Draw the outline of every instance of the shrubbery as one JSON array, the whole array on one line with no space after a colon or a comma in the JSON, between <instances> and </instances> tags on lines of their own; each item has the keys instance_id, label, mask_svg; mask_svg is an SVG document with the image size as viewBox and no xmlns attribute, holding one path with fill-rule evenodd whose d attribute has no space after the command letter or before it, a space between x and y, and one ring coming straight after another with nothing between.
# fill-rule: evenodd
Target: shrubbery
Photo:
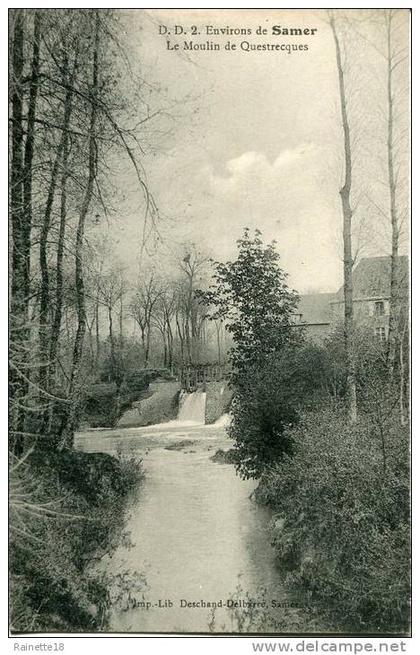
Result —
<instances>
[{"instance_id":1,"label":"shrubbery","mask_svg":"<svg viewBox=\"0 0 420 655\"><path fill-rule=\"evenodd\" d=\"M316 346L309 344L304 346L287 347L282 351L276 353L262 365L248 366L234 395L232 403L232 422L228 429L229 434L234 440L234 448L237 470L245 477L259 477L269 465L277 461L286 453L291 454L293 450L293 442L287 429L297 424L300 414L305 407L312 407L325 400L327 374L325 353Z\"/></svg>"},{"instance_id":2,"label":"shrubbery","mask_svg":"<svg viewBox=\"0 0 420 655\"><path fill-rule=\"evenodd\" d=\"M337 628L365 632L406 632L409 626L409 601L410 511L408 431L402 430L397 419L389 425L386 438L387 465L384 471L382 448L372 416L363 415L356 426L349 426L337 409L307 413L296 428L288 432L287 437L293 444L293 457L287 455L263 476L256 494L257 500L274 508L275 514L272 524L272 541L283 569L288 569L288 582L305 590L316 611L318 607L330 616Z\"/></svg>"},{"instance_id":3,"label":"shrubbery","mask_svg":"<svg viewBox=\"0 0 420 655\"><path fill-rule=\"evenodd\" d=\"M286 369L290 363L292 370L298 347L302 341L301 334L293 328L293 317L298 301L298 294L287 286L287 274L280 266L280 257L274 242L264 245L259 229L251 236L249 229L245 228L242 238L237 241L238 251L237 259L232 262L214 263L213 281L208 291L196 291L197 296L211 309L211 318L223 321L234 342L229 354L231 368L230 383L234 393L231 407L232 421L228 431L235 442L237 470L245 477L258 477L268 463L285 452L290 452L290 444L285 434L285 427L297 421L297 410L290 397L294 394L290 381L293 373Z\"/></svg>"},{"instance_id":4,"label":"shrubbery","mask_svg":"<svg viewBox=\"0 0 420 655\"><path fill-rule=\"evenodd\" d=\"M18 632L47 631L94 631L106 628L107 615L109 607L109 581L106 576L92 568L92 561L115 549L123 537L125 496L135 487L142 475L141 463L135 460L117 459L105 454L90 454L72 451L44 451L34 451L24 462L16 463L11 475L11 539L10 543L11 605L11 629Z\"/></svg>"},{"instance_id":5,"label":"shrubbery","mask_svg":"<svg viewBox=\"0 0 420 655\"><path fill-rule=\"evenodd\" d=\"M409 619L409 474L407 414L408 410L408 336L403 337L393 369L389 366L386 343L374 338L371 328L358 326L354 335L355 370L359 418L355 425L347 424L343 406L346 402L348 375L343 326L338 325L322 347L305 343L302 326L296 328L297 294L286 285L287 275L280 267L274 244L264 245L257 230L253 238L247 229L238 243L238 256L235 261L215 265L214 282L209 291L199 295L212 309L214 318L224 321L233 338L230 382L234 393L231 407L232 421L228 430L235 444L229 453L242 477L262 478L256 493L257 499L273 508L276 514L272 530L272 539L283 570L288 569L288 581L306 594L316 609L311 625L322 615L322 624L359 632L406 632Z\"/></svg>"}]
</instances>

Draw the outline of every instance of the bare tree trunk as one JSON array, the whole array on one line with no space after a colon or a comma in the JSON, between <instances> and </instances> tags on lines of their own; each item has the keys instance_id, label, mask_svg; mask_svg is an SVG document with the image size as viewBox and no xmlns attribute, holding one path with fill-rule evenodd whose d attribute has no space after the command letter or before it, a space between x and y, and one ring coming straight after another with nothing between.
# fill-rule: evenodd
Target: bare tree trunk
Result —
<instances>
[{"instance_id":1,"label":"bare tree trunk","mask_svg":"<svg viewBox=\"0 0 420 655\"><path fill-rule=\"evenodd\" d=\"M24 256L23 239L23 140L22 107L23 47L24 35L22 10L17 10L14 16L14 27L12 51L12 95L11 99L12 109L12 145L11 168L11 217L13 242L12 247L12 278L11 309L12 317L17 323L17 328L25 316L27 306L24 285L26 264Z\"/></svg>"},{"instance_id":2,"label":"bare tree trunk","mask_svg":"<svg viewBox=\"0 0 420 655\"><path fill-rule=\"evenodd\" d=\"M406 336L407 330L407 320L405 320L402 331L401 331L399 347L400 372L399 389L399 398L400 420L401 425L404 426L407 424L407 419L405 403L406 391L405 392L406 380L406 367L404 355L404 344Z\"/></svg>"},{"instance_id":3,"label":"bare tree trunk","mask_svg":"<svg viewBox=\"0 0 420 655\"><path fill-rule=\"evenodd\" d=\"M24 274L22 282L22 290L25 297L25 313L27 318L30 292L31 235L32 227L32 195L33 173L33 164L35 137L35 120L39 85L40 63L41 19L41 14L39 10L34 12L33 46L29 92L24 158L23 179L23 204L22 227L22 241L21 245L24 264ZM30 331L29 324L22 334L22 338L29 344ZM39 370L40 374L46 370L42 365ZM45 401L45 397L40 397L40 404Z\"/></svg>"},{"instance_id":4,"label":"bare tree trunk","mask_svg":"<svg viewBox=\"0 0 420 655\"><path fill-rule=\"evenodd\" d=\"M90 358L92 367L94 366L95 360L95 354L93 342L93 332L92 332L94 321L94 316L91 322L92 323L87 322L87 328L88 332L89 344Z\"/></svg>"},{"instance_id":5,"label":"bare tree trunk","mask_svg":"<svg viewBox=\"0 0 420 655\"><path fill-rule=\"evenodd\" d=\"M178 335L179 336L180 344L181 365L183 366L184 364L184 341L182 329L179 320L178 312L176 312L176 316L175 317Z\"/></svg>"},{"instance_id":6,"label":"bare tree trunk","mask_svg":"<svg viewBox=\"0 0 420 655\"><path fill-rule=\"evenodd\" d=\"M28 264L25 258L25 250L23 200L23 135L22 116L24 21L22 9L17 9L14 13L13 37L11 61L12 69L12 88L11 101L12 111L11 158L11 181L10 210L12 241L11 292L11 359L17 361L24 359L25 347L25 328L28 316L28 295L25 287L26 273ZM12 404L25 396L27 389L27 383L17 375L15 368L11 368L10 373L11 401L11 434L23 431L24 416L19 408ZM22 452L23 444L22 436L16 434L11 446L18 455Z\"/></svg>"},{"instance_id":7,"label":"bare tree trunk","mask_svg":"<svg viewBox=\"0 0 420 655\"><path fill-rule=\"evenodd\" d=\"M187 350L189 364L193 364L193 355L192 342L194 338L194 329L193 306L193 272L189 273L187 271L188 281L188 293L186 310L185 325L185 331Z\"/></svg>"},{"instance_id":8,"label":"bare tree trunk","mask_svg":"<svg viewBox=\"0 0 420 655\"><path fill-rule=\"evenodd\" d=\"M25 268L24 291L29 297L30 265L30 251L32 220L32 167L34 151L35 131L35 119L37 99L39 84L40 61L41 19L39 9L34 14L33 49L28 107L27 128L27 132L25 148L23 183L24 221L23 226L24 230L23 239L24 256L26 264Z\"/></svg>"},{"instance_id":9,"label":"bare tree trunk","mask_svg":"<svg viewBox=\"0 0 420 655\"><path fill-rule=\"evenodd\" d=\"M39 318L39 339L41 359L41 365L39 373L39 382L41 397L42 401L42 390L47 389L48 372L49 340L49 329L50 291L48 261L48 237L51 224L51 217L61 160L63 141L65 137L64 131L58 148L53 166L42 226L40 238L40 261L41 283Z\"/></svg>"},{"instance_id":10,"label":"bare tree trunk","mask_svg":"<svg viewBox=\"0 0 420 655\"><path fill-rule=\"evenodd\" d=\"M68 61L66 56L64 56L63 65L63 84L67 89L65 100L63 127L62 158L60 213L60 219L58 240L56 258L56 283L54 315L51 329L49 349L49 387L54 377L56 369L56 361L62 318L63 296L63 269L64 247L67 212L67 180L69 172L68 168L69 152L69 128L72 111L73 94L72 87L76 73L77 67L77 53L76 51L72 74L69 82L67 73L68 65Z\"/></svg>"},{"instance_id":11,"label":"bare tree trunk","mask_svg":"<svg viewBox=\"0 0 420 655\"><path fill-rule=\"evenodd\" d=\"M99 323L99 301L98 297L96 297L95 302L95 330L96 352L96 366L98 367L99 363L100 351L100 346Z\"/></svg>"},{"instance_id":12,"label":"bare tree trunk","mask_svg":"<svg viewBox=\"0 0 420 655\"><path fill-rule=\"evenodd\" d=\"M145 367L148 368L149 364L150 344L151 331L150 324L150 318L149 321L147 325L146 337L145 342Z\"/></svg>"},{"instance_id":13,"label":"bare tree trunk","mask_svg":"<svg viewBox=\"0 0 420 655\"><path fill-rule=\"evenodd\" d=\"M216 328L217 344L218 360L218 364L221 365L221 339L220 337L221 325L217 320L216 322Z\"/></svg>"},{"instance_id":14,"label":"bare tree trunk","mask_svg":"<svg viewBox=\"0 0 420 655\"><path fill-rule=\"evenodd\" d=\"M111 361L113 372L114 374L116 361L115 354L115 345L113 329L112 306L109 304L107 308L108 312L108 323L109 331L110 347Z\"/></svg>"},{"instance_id":15,"label":"bare tree trunk","mask_svg":"<svg viewBox=\"0 0 420 655\"><path fill-rule=\"evenodd\" d=\"M189 313L188 313L185 320L185 331L184 329L185 336L185 340L187 352L188 362L191 366L192 362L192 354L191 343L190 328L189 317Z\"/></svg>"},{"instance_id":16,"label":"bare tree trunk","mask_svg":"<svg viewBox=\"0 0 420 655\"><path fill-rule=\"evenodd\" d=\"M389 324L388 343L388 349L387 358L389 374L391 378L393 374L396 352L396 348L398 325L399 302L398 295L398 279L397 274L398 268L399 240L399 232L396 199L396 181L394 159L394 110L393 87L393 62L391 37L392 25L392 10L387 10L385 15L387 35L387 103L388 107L387 156L390 212L391 224L391 261L390 284Z\"/></svg>"},{"instance_id":17,"label":"bare tree trunk","mask_svg":"<svg viewBox=\"0 0 420 655\"><path fill-rule=\"evenodd\" d=\"M166 332L164 326L161 332L163 345L163 368L167 367L168 358L168 354L167 339Z\"/></svg>"},{"instance_id":18,"label":"bare tree trunk","mask_svg":"<svg viewBox=\"0 0 420 655\"><path fill-rule=\"evenodd\" d=\"M340 45L337 33L334 15L331 11L330 16L330 23L332 30L335 44L337 69L339 84L341 116L342 120L344 147L345 169L345 179L344 184L340 191L343 219L344 279L344 335L346 359L348 419L351 424L357 420L357 407L356 384L354 348L353 294L352 272L353 268L351 227L352 229L352 210L350 200L352 181L352 165L350 131L348 118L346 92Z\"/></svg>"},{"instance_id":19,"label":"bare tree trunk","mask_svg":"<svg viewBox=\"0 0 420 655\"><path fill-rule=\"evenodd\" d=\"M121 293L120 301L119 322L119 346L120 354L122 354L123 346L123 293Z\"/></svg>"},{"instance_id":20,"label":"bare tree trunk","mask_svg":"<svg viewBox=\"0 0 420 655\"><path fill-rule=\"evenodd\" d=\"M169 317L168 314L166 318L167 325L167 329L168 351L168 367L172 373L173 363L173 335Z\"/></svg>"},{"instance_id":21,"label":"bare tree trunk","mask_svg":"<svg viewBox=\"0 0 420 655\"><path fill-rule=\"evenodd\" d=\"M78 323L73 353L73 360L70 381L70 392L71 406L66 427L63 433L62 447L71 447L73 443L73 434L76 423L77 411L80 400L79 377L84 338L86 329L86 316L83 261L83 247L85 223L93 193L93 188L96 172L96 137L98 77L99 39L99 12L95 10L95 26L93 56L92 73L91 111L89 133L88 179L85 193L80 211L76 237L75 273Z\"/></svg>"}]
</instances>

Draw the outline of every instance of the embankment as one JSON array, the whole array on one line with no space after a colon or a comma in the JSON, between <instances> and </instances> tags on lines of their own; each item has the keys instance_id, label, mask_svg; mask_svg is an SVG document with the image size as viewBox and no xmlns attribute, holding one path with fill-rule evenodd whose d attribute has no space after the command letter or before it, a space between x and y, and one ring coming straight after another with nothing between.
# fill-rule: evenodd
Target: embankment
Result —
<instances>
[{"instance_id":1,"label":"embankment","mask_svg":"<svg viewBox=\"0 0 420 655\"><path fill-rule=\"evenodd\" d=\"M127 373L121 386L117 388L116 382L101 382L92 384L86 393L83 406L81 421L82 426L111 428L116 426L121 418L127 413L127 417L120 425L129 426L138 426L147 425L155 422L154 418L160 415L159 408L153 409L155 405L155 399L149 404L144 404L144 413L142 402L156 393L159 388L152 383L169 384L175 380L167 369L144 369ZM162 420L166 420L166 416L173 417L173 408L170 401L168 404L165 391L162 395L163 405L162 409L163 415ZM169 391L172 399L175 392ZM177 384L176 389L180 389Z\"/></svg>"},{"instance_id":2,"label":"embankment","mask_svg":"<svg viewBox=\"0 0 420 655\"><path fill-rule=\"evenodd\" d=\"M206 396L205 419L205 424L210 424L215 422L224 414L228 412L232 398L232 391L228 386L227 381L221 381L217 382L210 382L206 384Z\"/></svg>"},{"instance_id":3,"label":"embankment","mask_svg":"<svg viewBox=\"0 0 420 655\"><path fill-rule=\"evenodd\" d=\"M156 424L171 420L176 418L178 413L178 403L180 387L179 382L156 381L150 384L148 390L148 397L138 401L133 402L131 408L125 411L117 423L118 427L138 427Z\"/></svg>"},{"instance_id":4,"label":"embankment","mask_svg":"<svg viewBox=\"0 0 420 655\"><path fill-rule=\"evenodd\" d=\"M114 457L101 453L86 453L69 450L61 452L44 450L34 452L11 473L10 513L10 611L12 632L55 631L64 632L104 630L107 624L109 579L91 565L106 553L112 552L119 544L123 535L127 497L142 477L141 461Z\"/></svg>"},{"instance_id":5,"label":"embankment","mask_svg":"<svg viewBox=\"0 0 420 655\"><path fill-rule=\"evenodd\" d=\"M371 417L360 415L356 424L349 424L345 413L331 408L302 414L300 423L289 432L294 444L293 456L285 456L264 473L255 494L256 500L273 511L274 517L271 523L271 541L287 586L306 599L315 630L319 631L321 621L328 631L355 633L407 634L410 626L410 520L409 429L401 427L398 416L391 418L386 428L387 465L384 471L380 440L372 429Z\"/></svg>"}]
</instances>

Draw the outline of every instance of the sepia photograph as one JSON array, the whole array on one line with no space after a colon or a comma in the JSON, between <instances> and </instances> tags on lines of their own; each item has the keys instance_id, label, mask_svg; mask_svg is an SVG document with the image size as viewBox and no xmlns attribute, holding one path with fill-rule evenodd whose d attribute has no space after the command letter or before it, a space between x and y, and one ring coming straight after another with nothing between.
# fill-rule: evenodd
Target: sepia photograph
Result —
<instances>
[{"instance_id":1,"label":"sepia photograph","mask_svg":"<svg viewBox=\"0 0 420 655\"><path fill-rule=\"evenodd\" d=\"M9 635L158 635L395 638L400 652L411 633L411 165L410 9L168 9L8 8L9 329L9 596Z\"/></svg>"}]
</instances>

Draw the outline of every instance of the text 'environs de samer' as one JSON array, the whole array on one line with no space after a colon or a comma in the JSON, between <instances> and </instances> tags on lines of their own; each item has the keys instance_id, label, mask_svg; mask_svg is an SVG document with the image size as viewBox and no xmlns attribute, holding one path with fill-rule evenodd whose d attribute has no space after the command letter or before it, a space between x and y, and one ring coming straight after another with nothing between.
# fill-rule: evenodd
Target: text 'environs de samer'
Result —
<instances>
[{"instance_id":1,"label":"text 'environs de samer'","mask_svg":"<svg viewBox=\"0 0 420 655\"><path fill-rule=\"evenodd\" d=\"M207 35L205 36L249 36L253 34L262 35L266 35L270 34L274 36L314 36L317 32L319 28L307 27L284 27L280 25L274 25L267 27L258 26L257 28L249 28L232 27L228 26L224 27L216 27L212 25L207 25L200 27L194 25L187 27L183 25L174 25L171 29L164 25L159 25L159 34L164 35L174 34L175 35L183 35L190 34L193 36Z\"/></svg>"}]
</instances>

